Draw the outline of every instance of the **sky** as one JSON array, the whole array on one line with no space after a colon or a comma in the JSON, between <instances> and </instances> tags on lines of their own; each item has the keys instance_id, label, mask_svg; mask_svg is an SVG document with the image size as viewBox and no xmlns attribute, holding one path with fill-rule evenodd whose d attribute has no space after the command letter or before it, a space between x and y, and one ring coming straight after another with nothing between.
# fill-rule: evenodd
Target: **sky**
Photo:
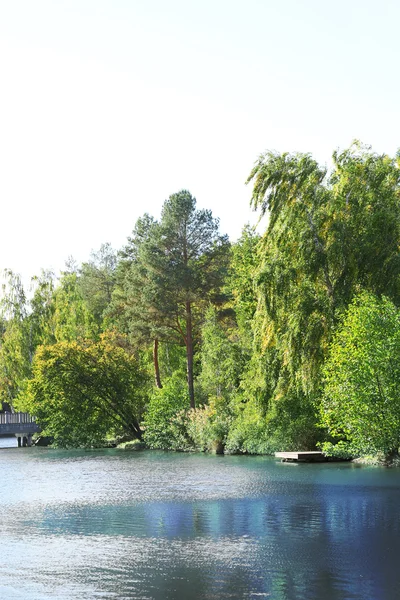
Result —
<instances>
[{"instance_id":1,"label":"sky","mask_svg":"<svg viewBox=\"0 0 400 600\"><path fill-rule=\"evenodd\" d=\"M318 161L329 166L333 150L347 148L354 138L371 145L378 153L394 154L400 146L399 123L400 91L398 26L400 22L400 2L391 0L99 0L0 0L0 190L1 208L0 269L10 268L27 280L44 269L62 270L69 255L81 263L108 241L117 251L124 245L138 217L147 212L158 218L163 204L170 194L186 188L196 197L198 208L209 208L220 221L221 232L236 240L246 222L256 223L257 216L250 210L251 185L244 184L258 156L265 150L310 152Z\"/></svg>"}]
</instances>

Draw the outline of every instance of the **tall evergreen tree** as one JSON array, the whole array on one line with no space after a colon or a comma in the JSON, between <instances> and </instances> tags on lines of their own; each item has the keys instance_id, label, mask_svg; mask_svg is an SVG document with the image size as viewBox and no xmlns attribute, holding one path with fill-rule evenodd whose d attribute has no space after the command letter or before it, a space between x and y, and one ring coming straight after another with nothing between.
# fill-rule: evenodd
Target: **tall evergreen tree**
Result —
<instances>
[{"instance_id":1,"label":"tall evergreen tree","mask_svg":"<svg viewBox=\"0 0 400 600\"><path fill-rule=\"evenodd\" d=\"M149 263L153 268L158 281L160 303L166 300L170 314L174 315L176 328L180 332L186 348L188 388L191 408L195 407L193 371L194 337L196 309L208 299L217 301L226 272L228 257L228 238L219 234L219 220L213 218L210 210L196 210L196 199L185 189L171 196L164 204L155 245L150 248Z\"/></svg>"},{"instance_id":2,"label":"tall evergreen tree","mask_svg":"<svg viewBox=\"0 0 400 600\"><path fill-rule=\"evenodd\" d=\"M116 324L123 332L129 336L131 341L145 347L149 344L153 343L153 358L156 387L162 388L159 364L159 339L171 341L172 329L166 326L167 318L167 313L160 310L156 301L157 291L146 260L145 248L149 243L157 223L150 215L146 214L137 220L131 237L128 238L128 242L121 252L116 275L116 287L113 293L112 301L107 312L107 316L110 322ZM172 334L172 341L179 341L176 336Z\"/></svg>"},{"instance_id":3,"label":"tall evergreen tree","mask_svg":"<svg viewBox=\"0 0 400 600\"><path fill-rule=\"evenodd\" d=\"M155 340L167 339L183 343L186 349L188 387L191 407L195 406L193 375L193 359L201 309L208 300L218 300L227 266L229 244L227 238L219 233L219 221L213 217L210 210L196 210L196 201L186 189L172 195L164 202L160 223L146 216L138 222L125 254L128 263L124 266L124 285L129 307L127 315L132 317L131 327L137 332L141 330Z\"/></svg>"}]
</instances>

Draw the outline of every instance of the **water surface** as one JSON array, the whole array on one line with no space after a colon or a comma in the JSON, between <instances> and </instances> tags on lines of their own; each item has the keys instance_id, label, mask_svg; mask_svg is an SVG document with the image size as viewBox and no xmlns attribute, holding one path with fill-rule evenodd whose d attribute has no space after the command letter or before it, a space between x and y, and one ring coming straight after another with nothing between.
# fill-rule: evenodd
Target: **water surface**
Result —
<instances>
[{"instance_id":1,"label":"water surface","mask_svg":"<svg viewBox=\"0 0 400 600\"><path fill-rule=\"evenodd\" d=\"M8 448L0 450L2 523L1 530L0 598L41 600L126 599L165 599L188 600L229 598L287 600L397 600L400 596L400 571L398 567L400 546L400 470L359 467L348 464L284 464L267 457L229 457L155 452L93 451L61 451L39 448Z\"/></svg>"}]
</instances>

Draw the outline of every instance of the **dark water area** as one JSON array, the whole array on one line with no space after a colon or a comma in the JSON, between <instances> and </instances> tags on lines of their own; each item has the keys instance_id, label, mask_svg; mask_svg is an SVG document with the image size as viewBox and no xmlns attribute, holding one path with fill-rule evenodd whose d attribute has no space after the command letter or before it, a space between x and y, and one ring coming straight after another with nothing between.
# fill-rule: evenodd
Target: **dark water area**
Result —
<instances>
[{"instance_id":1,"label":"dark water area","mask_svg":"<svg viewBox=\"0 0 400 600\"><path fill-rule=\"evenodd\" d=\"M0 450L2 524L1 529L0 598L41 600L126 599L197 599L350 600L396 600L400 598L400 518L400 470L355 466L348 463L326 464L286 464L267 457L231 457L153 452L130 452L114 450L86 451L65 451L40 448L5 448Z\"/></svg>"}]
</instances>

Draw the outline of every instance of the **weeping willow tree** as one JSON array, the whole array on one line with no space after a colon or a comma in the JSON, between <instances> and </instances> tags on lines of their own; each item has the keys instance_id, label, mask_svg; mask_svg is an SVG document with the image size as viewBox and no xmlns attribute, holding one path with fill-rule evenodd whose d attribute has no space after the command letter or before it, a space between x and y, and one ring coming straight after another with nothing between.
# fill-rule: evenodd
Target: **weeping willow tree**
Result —
<instances>
[{"instance_id":1,"label":"weeping willow tree","mask_svg":"<svg viewBox=\"0 0 400 600\"><path fill-rule=\"evenodd\" d=\"M400 230L400 180L399 159L373 153L370 149L355 142L348 150L333 153L333 170L329 173L308 154L295 154L267 152L259 157L247 180L253 183L252 208L268 218L268 226L259 247L259 264L255 274L259 300L254 322L255 342L253 361L254 369L264 371L264 385L258 395L259 407L268 435L274 437L274 444L311 448L319 435L315 426L321 390L321 371L333 333L341 317L355 294L364 289L378 295L384 293L398 305L400 298L400 259L398 245ZM257 395L248 384L249 399Z\"/></svg>"}]
</instances>

